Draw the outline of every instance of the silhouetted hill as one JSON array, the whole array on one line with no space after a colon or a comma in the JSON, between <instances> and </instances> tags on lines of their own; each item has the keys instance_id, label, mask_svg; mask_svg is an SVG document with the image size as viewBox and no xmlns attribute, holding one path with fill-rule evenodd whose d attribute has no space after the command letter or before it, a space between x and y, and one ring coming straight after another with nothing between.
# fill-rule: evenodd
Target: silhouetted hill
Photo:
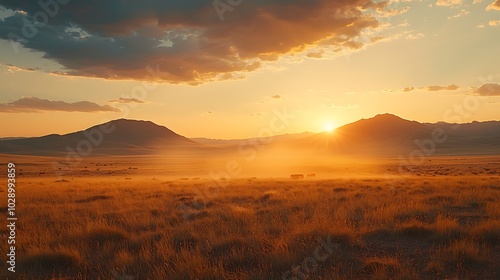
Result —
<instances>
[{"instance_id":1,"label":"silhouetted hill","mask_svg":"<svg viewBox=\"0 0 500 280\"><path fill-rule=\"evenodd\" d=\"M148 146L155 145L163 146L164 145L191 145L197 143L174 132L166 127L158 125L150 121L131 120L123 119L119 119L110 122L92 127L83 131L68 134L64 136L80 139L86 139L85 131L88 135L92 131L102 130L105 135L104 140L110 142L117 142L140 146L144 145ZM108 126L110 132L106 133Z\"/></svg>"},{"instance_id":2,"label":"silhouetted hill","mask_svg":"<svg viewBox=\"0 0 500 280\"><path fill-rule=\"evenodd\" d=\"M423 143L433 142L435 146L432 155L445 154L495 154L500 153L500 122L493 121L489 122L475 122L467 124L450 124L441 122L436 124L422 123L406 120L392 114L382 114L368 119L363 119L340 127L331 133L320 133L294 142L294 147L306 147L318 150L344 154L385 155L391 156L410 153L415 150L426 149ZM433 134L438 133L447 140L439 141L433 140Z\"/></svg>"},{"instance_id":3,"label":"silhouetted hill","mask_svg":"<svg viewBox=\"0 0 500 280\"><path fill-rule=\"evenodd\" d=\"M127 154L148 153L163 149L193 147L198 145L196 142L177 134L164 126L160 126L149 121L140 121L134 120L120 119L91 127L82 131L62 135L54 134L38 137L0 141L0 153L39 154L68 153L68 151L80 149L84 153L91 148L93 153L120 154Z\"/></svg>"},{"instance_id":4,"label":"silhouetted hill","mask_svg":"<svg viewBox=\"0 0 500 280\"><path fill-rule=\"evenodd\" d=\"M474 122L466 124L450 124L441 122L433 124L406 120L392 114L382 114L368 119L363 119L337 128L334 132L314 134L309 133L274 136L271 146L286 149L292 152L299 149L314 153L327 154L337 154L389 156L409 155L414 151L425 149L432 150L432 155L500 154L500 121ZM215 149L214 152L225 152L238 151L238 146L246 141L251 143L258 142L259 139L219 140L199 138L201 144L178 134L167 128L148 121L119 119L80 131L63 135L53 134L41 137L17 139L5 139L0 142L0 153L51 155L63 155L72 150L79 150L85 152L90 148L93 154L147 154L174 151L181 152L185 149L192 151L199 149ZM433 140L437 132L444 141Z\"/></svg>"}]
</instances>

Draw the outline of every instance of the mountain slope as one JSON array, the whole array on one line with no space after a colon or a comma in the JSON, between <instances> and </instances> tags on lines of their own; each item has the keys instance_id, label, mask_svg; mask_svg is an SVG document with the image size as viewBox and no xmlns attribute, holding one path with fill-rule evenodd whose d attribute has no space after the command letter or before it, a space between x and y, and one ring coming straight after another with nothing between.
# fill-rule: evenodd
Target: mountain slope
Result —
<instances>
[{"instance_id":1,"label":"mountain slope","mask_svg":"<svg viewBox=\"0 0 500 280\"><path fill-rule=\"evenodd\" d=\"M119 119L95 126L89 128L82 131L61 135L53 134L39 137L9 140L0 141L0 153L42 154L65 153L69 151L83 151L85 154L90 149L94 152L101 153L120 154L125 153L147 153L155 149L159 149L177 147L191 147L199 145L196 142L177 134L169 129L165 127L157 125L149 121L142 121Z\"/></svg>"},{"instance_id":2,"label":"mountain slope","mask_svg":"<svg viewBox=\"0 0 500 280\"><path fill-rule=\"evenodd\" d=\"M275 136L270 146L284 150L290 155L302 150L308 153L327 155L342 154L368 156L406 156L423 149L433 150L431 155L500 154L500 122L496 121L461 124L436 123L432 124L406 120L391 114L382 114L368 119L364 119L337 128L334 132L314 134L308 133ZM182 154L186 148L192 151L216 149L216 153L240 151L240 144L258 145L258 139L218 140L200 138L201 144L178 134L165 127L146 121L119 119L80 131L63 135L53 134L41 137L16 139L5 139L0 142L0 153L44 155L58 155L63 156L69 152L116 155L123 154L146 154L176 151ZM432 140L436 132L446 140L442 141ZM201 156L197 153L190 155Z\"/></svg>"},{"instance_id":3,"label":"mountain slope","mask_svg":"<svg viewBox=\"0 0 500 280\"><path fill-rule=\"evenodd\" d=\"M432 124L409 121L390 114L382 114L369 119L365 119L337 128L333 133L320 133L294 142L294 147L307 147L317 151L330 152L336 154L388 155L403 155L423 149L430 148L431 146L425 147L424 143L434 146L431 154L475 154L500 153L500 122L476 122L458 125L443 123ZM433 141L433 134L437 133L447 139L444 141Z\"/></svg>"}]
</instances>

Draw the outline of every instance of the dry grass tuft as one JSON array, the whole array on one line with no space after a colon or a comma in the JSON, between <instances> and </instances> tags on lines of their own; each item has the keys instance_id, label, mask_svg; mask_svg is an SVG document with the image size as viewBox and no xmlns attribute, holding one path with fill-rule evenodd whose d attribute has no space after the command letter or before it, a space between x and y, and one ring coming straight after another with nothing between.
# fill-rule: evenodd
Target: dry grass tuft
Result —
<instances>
[{"instance_id":1,"label":"dry grass tuft","mask_svg":"<svg viewBox=\"0 0 500 280\"><path fill-rule=\"evenodd\" d=\"M40 273L44 273L63 272L75 267L82 263L82 258L77 250L69 249L62 249L54 250L47 249L43 250L37 250L22 258L20 264L23 271L28 271L34 273L38 272Z\"/></svg>"},{"instance_id":2,"label":"dry grass tuft","mask_svg":"<svg viewBox=\"0 0 500 280\"><path fill-rule=\"evenodd\" d=\"M475 237L476 237L482 241L487 243L491 245L496 245L500 244L500 220L492 220L490 221L486 221L482 222L471 229L471 234Z\"/></svg>"},{"instance_id":3,"label":"dry grass tuft","mask_svg":"<svg viewBox=\"0 0 500 280\"><path fill-rule=\"evenodd\" d=\"M113 243L128 240L128 234L124 231L120 229L116 228L108 227L96 227L88 232L87 236L91 243L93 243L101 245L107 243Z\"/></svg>"},{"instance_id":4,"label":"dry grass tuft","mask_svg":"<svg viewBox=\"0 0 500 280\"><path fill-rule=\"evenodd\" d=\"M370 257L364 260L364 265L362 269L363 273L371 276L371 279L388 279L392 276L396 274L399 270L401 266L397 258L395 257L390 257L387 256L383 257Z\"/></svg>"},{"instance_id":5,"label":"dry grass tuft","mask_svg":"<svg viewBox=\"0 0 500 280\"><path fill-rule=\"evenodd\" d=\"M195 249L198 244L198 239L193 236L190 232L186 231L179 231L173 234L172 241L173 245L176 250L179 251L182 249L186 249L190 250Z\"/></svg>"},{"instance_id":6,"label":"dry grass tuft","mask_svg":"<svg viewBox=\"0 0 500 280\"><path fill-rule=\"evenodd\" d=\"M383 257L370 257L365 259L364 262L364 268L363 270L367 271L371 271L375 270L380 267L385 267L392 268L393 270L399 267L400 265L398 259L395 257L390 257L387 256Z\"/></svg>"},{"instance_id":7,"label":"dry grass tuft","mask_svg":"<svg viewBox=\"0 0 500 280\"><path fill-rule=\"evenodd\" d=\"M450 267L454 267L460 269L470 268L476 265L481 264L487 261L487 260L483 252L486 250L484 247L473 241L468 239L462 239L460 240L455 240L446 246L438 249L435 258L442 263Z\"/></svg>"},{"instance_id":8,"label":"dry grass tuft","mask_svg":"<svg viewBox=\"0 0 500 280\"><path fill-rule=\"evenodd\" d=\"M412 220L404 222L403 223L397 226L396 231L398 234L411 237L418 238L426 238L436 233L436 232L435 228L431 225L417 220Z\"/></svg>"},{"instance_id":9,"label":"dry grass tuft","mask_svg":"<svg viewBox=\"0 0 500 280\"><path fill-rule=\"evenodd\" d=\"M436 219L435 223L436 231L437 231L435 237L439 240L444 241L448 241L452 239L455 239L461 236L462 231L461 230L459 222L458 224L458 219L448 216L443 215L439 215Z\"/></svg>"}]
</instances>

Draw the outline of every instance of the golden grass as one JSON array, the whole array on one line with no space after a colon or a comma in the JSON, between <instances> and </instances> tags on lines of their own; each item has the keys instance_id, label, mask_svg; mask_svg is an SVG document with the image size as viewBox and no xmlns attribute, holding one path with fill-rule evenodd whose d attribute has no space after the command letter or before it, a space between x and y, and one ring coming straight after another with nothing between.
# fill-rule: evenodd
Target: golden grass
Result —
<instances>
[{"instance_id":1,"label":"golden grass","mask_svg":"<svg viewBox=\"0 0 500 280\"><path fill-rule=\"evenodd\" d=\"M38 271L42 275L56 273L56 272L63 273L68 272L82 263L82 258L78 250L64 248L50 249L36 249L31 251L20 263L21 270L28 271Z\"/></svg>"},{"instance_id":2,"label":"golden grass","mask_svg":"<svg viewBox=\"0 0 500 280\"><path fill-rule=\"evenodd\" d=\"M453 267L458 270L464 269L466 270L485 263L488 261L486 255L487 250L485 246L470 239L462 239L460 240L454 240L447 245L438 249L433 257L433 261L428 265L428 269L434 269L439 270L446 266Z\"/></svg>"},{"instance_id":3,"label":"golden grass","mask_svg":"<svg viewBox=\"0 0 500 280\"><path fill-rule=\"evenodd\" d=\"M500 220L491 220L489 221L484 221L475 226L471 229L471 234L475 237L482 241L492 245L496 245L500 244Z\"/></svg>"},{"instance_id":4,"label":"golden grass","mask_svg":"<svg viewBox=\"0 0 500 280\"><path fill-rule=\"evenodd\" d=\"M292 181L288 180L232 179L214 195L203 194L207 186L214 186L215 182L201 179L194 181L144 178L127 180L120 177L95 178L91 181L82 178L58 182L50 179L26 178L18 186L19 212L18 257L20 266L15 279L116 279L117 274L143 279L280 279L289 270L292 276L302 274L309 279L474 279L493 279L500 276L495 264L500 263L498 236L500 232L500 187L500 177L484 177L475 178L451 177L408 178L392 189L383 178ZM0 279L10 275L0 271Z\"/></svg>"},{"instance_id":5,"label":"golden grass","mask_svg":"<svg viewBox=\"0 0 500 280\"><path fill-rule=\"evenodd\" d=\"M362 270L365 275L365 279L381 280L392 279L420 279L418 274L413 267L406 262L402 263L402 262L398 256L377 256L373 257L369 257L364 259L364 265Z\"/></svg>"},{"instance_id":6,"label":"golden grass","mask_svg":"<svg viewBox=\"0 0 500 280\"><path fill-rule=\"evenodd\" d=\"M436 237L441 240L449 240L457 238L460 236L462 230L458 222L458 219L450 216L444 215L439 215L436 219L435 224L437 233Z\"/></svg>"}]
</instances>

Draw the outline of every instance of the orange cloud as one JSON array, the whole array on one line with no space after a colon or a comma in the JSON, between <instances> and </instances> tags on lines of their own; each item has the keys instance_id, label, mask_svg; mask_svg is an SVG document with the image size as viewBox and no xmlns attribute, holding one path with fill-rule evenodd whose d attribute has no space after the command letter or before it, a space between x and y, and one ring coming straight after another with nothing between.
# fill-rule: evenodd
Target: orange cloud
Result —
<instances>
[{"instance_id":1,"label":"orange cloud","mask_svg":"<svg viewBox=\"0 0 500 280\"><path fill-rule=\"evenodd\" d=\"M437 6L458 6L462 4L462 0L438 0L436 3Z\"/></svg>"},{"instance_id":2,"label":"orange cloud","mask_svg":"<svg viewBox=\"0 0 500 280\"><path fill-rule=\"evenodd\" d=\"M435 85L426 87L425 89L428 91L434 91L451 90L455 90L459 89L459 86L452 84L453 85L445 86L437 86Z\"/></svg>"},{"instance_id":3,"label":"orange cloud","mask_svg":"<svg viewBox=\"0 0 500 280\"><path fill-rule=\"evenodd\" d=\"M490 20L489 22L489 26L500 26L500 20Z\"/></svg>"},{"instance_id":4,"label":"orange cloud","mask_svg":"<svg viewBox=\"0 0 500 280\"><path fill-rule=\"evenodd\" d=\"M61 64L66 70L54 74L117 79L154 80L163 82L196 84L233 77L241 78L242 74L260 69L262 65L287 54L303 52L318 46L332 50L340 48L360 49L363 44L353 40L364 30L380 25L372 13L384 14L388 2L371 0L334 1L326 0L305 1L293 0L247 1L224 14L224 21L220 20L211 1L188 1L150 0L147 5L141 2L122 0L110 1L69 1L40 33L28 40L19 41L24 47L45 53L45 57ZM3 5L12 10L25 11L5 18L0 26L0 39L9 39L9 33L22 28L40 8L36 1L11 1ZM310 51L310 57L319 56Z\"/></svg>"},{"instance_id":5,"label":"orange cloud","mask_svg":"<svg viewBox=\"0 0 500 280\"><path fill-rule=\"evenodd\" d=\"M492 3L486 7L486 10L500 10L500 0L496 0L496 1Z\"/></svg>"}]
</instances>

